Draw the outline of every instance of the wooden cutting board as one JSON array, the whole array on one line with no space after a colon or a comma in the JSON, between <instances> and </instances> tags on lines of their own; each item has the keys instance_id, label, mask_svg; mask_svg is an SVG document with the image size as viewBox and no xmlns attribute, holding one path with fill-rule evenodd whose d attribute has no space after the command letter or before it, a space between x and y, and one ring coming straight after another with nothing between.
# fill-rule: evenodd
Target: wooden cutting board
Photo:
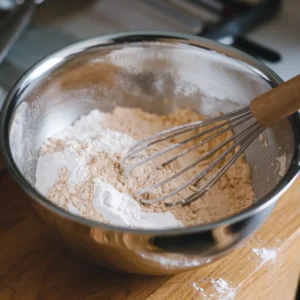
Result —
<instances>
[{"instance_id":1,"label":"wooden cutting board","mask_svg":"<svg viewBox=\"0 0 300 300\"><path fill-rule=\"evenodd\" d=\"M260 230L244 245L227 256L209 265L196 270L187 272L174 276L165 276L155 277L124 274L103 269L78 257L70 250L65 248L61 242L54 239L46 230L33 213L28 203L28 198L12 179L7 172L1 172L1 161L0 164L0 300L63 300L67 299L106 300L121 300L134 299L138 300L163 299L183 300L190 299L287 300L294 299L299 276L300 264L300 177L281 200L272 214ZM258 256L255 252L263 254L267 253L266 257ZM224 286L223 279L229 286Z\"/></svg>"}]
</instances>

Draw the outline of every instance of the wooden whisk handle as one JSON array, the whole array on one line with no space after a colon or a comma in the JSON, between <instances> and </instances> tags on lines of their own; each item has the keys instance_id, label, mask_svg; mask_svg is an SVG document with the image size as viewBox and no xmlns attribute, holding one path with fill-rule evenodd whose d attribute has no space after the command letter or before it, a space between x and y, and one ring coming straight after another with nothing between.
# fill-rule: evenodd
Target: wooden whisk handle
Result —
<instances>
[{"instance_id":1,"label":"wooden whisk handle","mask_svg":"<svg viewBox=\"0 0 300 300\"><path fill-rule=\"evenodd\" d=\"M293 78L273 89L259 96L251 101L250 106L251 111L253 115L256 119L259 124L265 127L269 127L281 120L289 116L294 113L300 109L300 75Z\"/></svg>"}]
</instances>

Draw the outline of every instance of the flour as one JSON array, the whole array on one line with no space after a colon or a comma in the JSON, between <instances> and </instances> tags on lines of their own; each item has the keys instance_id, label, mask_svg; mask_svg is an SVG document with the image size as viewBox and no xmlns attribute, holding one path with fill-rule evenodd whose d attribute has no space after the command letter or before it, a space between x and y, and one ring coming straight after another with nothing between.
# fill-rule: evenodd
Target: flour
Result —
<instances>
[{"instance_id":1,"label":"flour","mask_svg":"<svg viewBox=\"0 0 300 300\"><path fill-rule=\"evenodd\" d=\"M202 266L208 264L213 260L211 259L200 259L197 257L192 258L188 258L184 256L179 256L176 254L168 254L167 256L163 256L158 253L159 254L152 252L153 253L145 252L139 252L140 256L146 260L148 260L152 262L156 262L164 266L165 268L166 269L171 270L175 268L176 269L179 267L197 267Z\"/></svg>"},{"instance_id":2,"label":"flour","mask_svg":"<svg viewBox=\"0 0 300 300\"><path fill-rule=\"evenodd\" d=\"M236 292L236 288L232 288L229 284L228 282L221 278L213 279L212 277L209 281L214 292L213 295L211 292L209 295L205 293L204 289L200 287L200 286L197 282L193 282L192 285L195 291L199 292L201 295L203 299L208 299L213 300L211 299L222 300L234 300L235 298ZM201 281L203 282L207 282L208 280L209 279L205 279Z\"/></svg>"},{"instance_id":3,"label":"flour","mask_svg":"<svg viewBox=\"0 0 300 300\"><path fill-rule=\"evenodd\" d=\"M124 172L120 165L120 159L135 142L145 137L168 128L204 119L204 117L190 110L179 110L172 114L165 116L160 116L147 113L138 109L122 108L118 107L112 113L105 113L95 110L82 117L69 128L46 141L41 148L36 170L36 180L35 187L52 202L73 214L97 221L125 227L157 228L178 227L207 223L231 215L247 207L253 203L254 195L250 181L250 169L243 157L239 158L223 177L204 197L190 205L182 207L172 207L168 208L162 203L157 203L153 205L143 205L139 202L138 194L141 188L157 183L172 176L181 169L232 135L230 131L220 135L217 139L206 144L189 153L163 169L156 168L154 163L147 164L137 169L129 176L125 178ZM199 172L215 158L211 157L174 179L169 183L146 195L148 199L166 195ZM193 193L197 186L190 186L172 197L168 201L176 201ZM201 132L201 128L194 131L179 137L183 139ZM191 141L184 147L189 147L200 141ZM166 141L161 147L169 146L171 141ZM179 148L171 156L187 148ZM202 179L198 184L203 184L206 179ZM178 142L175 138L171 143ZM212 170L208 175L213 175Z\"/></svg>"},{"instance_id":4,"label":"flour","mask_svg":"<svg viewBox=\"0 0 300 300\"><path fill-rule=\"evenodd\" d=\"M78 198L85 198L85 193L76 192L76 187L88 177L88 165L94 154L104 152L110 155L117 153L122 153L135 143L132 138L122 133L100 128L101 116L101 112L94 111L85 118L75 122L74 126L51 139L44 146L41 150L42 155L40 156L37 164L36 177L36 187L43 195L47 195L70 212L76 215L80 215L87 208L80 205L81 209L76 206ZM133 227L152 228L181 227L182 223L176 219L171 212L153 213L142 212L138 203L132 197L117 190L111 185L104 182L94 176L94 189L93 196L88 194L87 198L93 197L93 209L101 215L108 223L121 226ZM67 180L58 180L58 175L60 171L66 169L68 173ZM48 193L49 189L54 186L58 189L55 194ZM55 152L58 149L64 149L61 151ZM89 215L94 213L90 211ZM65 200L69 200L67 204ZM72 194L77 195L72 197Z\"/></svg>"},{"instance_id":5,"label":"flour","mask_svg":"<svg viewBox=\"0 0 300 300\"><path fill-rule=\"evenodd\" d=\"M193 282L192 285L195 290L199 292L204 293L204 290L204 289L199 286L196 282ZM204 294L203 294L203 296L207 296Z\"/></svg>"},{"instance_id":6,"label":"flour","mask_svg":"<svg viewBox=\"0 0 300 300\"><path fill-rule=\"evenodd\" d=\"M66 146L62 152L56 152L52 154L39 157L37 165L36 174L36 180L35 187L44 195L46 195L49 189L55 184L57 180L57 176L60 170L64 168L68 168L69 174L67 183L72 186L81 183L87 175L85 170L86 164L85 158L79 155L76 150L71 147Z\"/></svg>"},{"instance_id":7,"label":"flour","mask_svg":"<svg viewBox=\"0 0 300 300\"><path fill-rule=\"evenodd\" d=\"M274 261L277 256L276 251L274 249L260 248L253 248L252 251L253 252L258 256L259 256L260 260L261 260L261 264L263 264L270 260L272 260Z\"/></svg>"},{"instance_id":8,"label":"flour","mask_svg":"<svg viewBox=\"0 0 300 300\"><path fill-rule=\"evenodd\" d=\"M94 197L93 201L96 211L103 216L105 220L109 220L113 224L121 226L151 228L165 228L171 226L177 227L182 226L181 222L177 220L171 212L159 213L150 213L142 212L138 203L131 196L119 192L112 186L103 182L98 178L95 180Z\"/></svg>"},{"instance_id":9,"label":"flour","mask_svg":"<svg viewBox=\"0 0 300 300\"><path fill-rule=\"evenodd\" d=\"M216 291L218 295L218 299L221 300L233 300L235 297L236 291L234 288L230 287L228 283L223 279L221 278L216 279L218 280L211 279L211 282Z\"/></svg>"},{"instance_id":10,"label":"flour","mask_svg":"<svg viewBox=\"0 0 300 300\"><path fill-rule=\"evenodd\" d=\"M192 282L193 289L201 295L203 300L234 300L238 292L242 290L244 283L248 281L265 263L269 261L273 261L277 258L276 248L251 248L251 252L255 254L260 259L259 265L254 268L243 280L236 285L233 286L231 282L222 278L217 278L217 279L210 277L205 277L197 282ZM233 267L226 275L227 279L231 277L235 278L236 272ZM249 263L252 259L253 255L248 258ZM243 269L239 271L243 274ZM201 285L206 287L204 289Z\"/></svg>"}]
</instances>

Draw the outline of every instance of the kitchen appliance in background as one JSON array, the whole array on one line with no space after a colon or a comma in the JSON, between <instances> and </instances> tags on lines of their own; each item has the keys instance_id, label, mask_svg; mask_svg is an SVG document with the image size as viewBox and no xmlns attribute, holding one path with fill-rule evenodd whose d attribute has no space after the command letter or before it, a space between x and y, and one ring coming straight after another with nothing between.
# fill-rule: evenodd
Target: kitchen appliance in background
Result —
<instances>
[{"instance_id":1,"label":"kitchen appliance in background","mask_svg":"<svg viewBox=\"0 0 300 300\"><path fill-rule=\"evenodd\" d=\"M281 58L280 54L276 51L265 46L254 42L242 36L254 28L262 25L278 12L281 2L280 0L246 0L242 1L234 0L168 0L164 1L158 0L144 0L150 5L154 6L159 10L171 15L179 21L185 23L190 23L194 28L194 34L216 40L239 49L259 59L271 62L278 62Z\"/></svg>"},{"instance_id":2,"label":"kitchen appliance in background","mask_svg":"<svg viewBox=\"0 0 300 300\"><path fill-rule=\"evenodd\" d=\"M8 53L6 59L0 64L0 107L1 105L1 87L3 95L21 74L38 60L52 52L68 44L93 36L115 32L142 30L161 30L190 33L211 38L236 47L260 59L275 68L283 65L279 55L285 55L278 48L285 46L288 52L290 48L287 43L281 43L274 46L268 42L271 35L266 34L260 43L249 37L259 31L265 32L271 22L265 22L275 15L280 8L281 0L164 0L55 0L48 0L37 6L31 24ZM2 16L10 10L9 6L4 13L0 14L0 29L3 24ZM284 9L286 3L294 0L281 1ZM34 0L23 0L23 3L27 3Z\"/></svg>"}]
</instances>

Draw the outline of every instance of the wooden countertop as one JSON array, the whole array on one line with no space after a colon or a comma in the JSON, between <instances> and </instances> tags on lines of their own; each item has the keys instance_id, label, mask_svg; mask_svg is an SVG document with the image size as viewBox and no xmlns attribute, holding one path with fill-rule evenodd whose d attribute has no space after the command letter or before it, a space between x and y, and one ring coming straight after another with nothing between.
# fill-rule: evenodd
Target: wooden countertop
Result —
<instances>
[{"instance_id":1,"label":"wooden countertop","mask_svg":"<svg viewBox=\"0 0 300 300\"><path fill-rule=\"evenodd\" d=\"M296 292L300 268L300 197L299 193L300 177L281 200L272 214L260 230L247 242L241 247L218 261L199 269L174 276L164 276L158 277L129 275L103 269L78 257L51 236L37 219L28 204L27 197L7 173L0 173L0 300L63 300L67 299L108 300L123 300L134 299L139 300L162 299L186 300L193 299L233 299L228 293L236 294L234 299L242 300L293 300ZM258 255L254 253L253 248L271 250L277 257L263 263ZM219 291L212 282L220 277L229 285Z\"/></svg>"}]
</instances>

